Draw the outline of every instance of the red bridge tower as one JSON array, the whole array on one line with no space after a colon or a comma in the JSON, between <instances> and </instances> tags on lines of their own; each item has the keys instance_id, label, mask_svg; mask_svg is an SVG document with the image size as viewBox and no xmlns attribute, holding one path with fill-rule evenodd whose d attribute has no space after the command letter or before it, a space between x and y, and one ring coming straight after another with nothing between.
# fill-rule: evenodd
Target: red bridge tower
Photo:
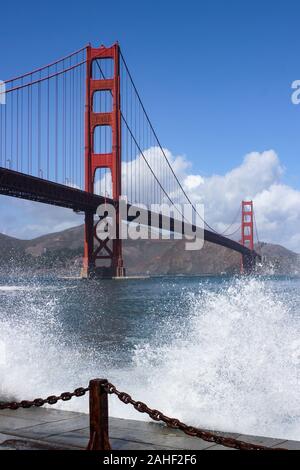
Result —
<instances>
[{"instance_id":1,"label":"red bridge tower","mask_svg":"<svg viewBox=\"0 0 300 470\"><path fill-rule=\"evenodd\" d=\"M254 226L253 205L253 201L242 201L242 225L241 223L242 231L242 236L241 243L245 246L252 250L254 249Z\"/></svg>"},{"instance_id":2,"label":"red bridge tower","mask_svg":"<svg viewBox=\"0 0 300 470\"><path fill-rule=\"evenodd\" d=\"M102 46L98 48L87 47L86 68L86 93L85 116L85 192L94 193L95 179L96 170L102 167L111 171L112 197L117 204L121 195L121 120L120 97L120 46L116 44L108 48ZM122 256L122 241L119 237L118 214L117 212L116 240L101 240L97 238L96 229L98 221L95 226L93 212L85 212L85 230L84 255L82 277L89 277L95 275L102 277L123 277L125 273ZM110 153L95 153L94 136L97 126L111 126L112 146ZM112 109L108 112L94 112L94 97L96 92L110 92L112 97ZM97 76L97 79L93 77L93 73L95 61L100 61L104 59L109 59L113 61L113 72L112 77Z\"/></svg>"},{"instance_id":3,"label":"red bridge tower","mask_svg":"<svg viewBox=\"0 0 300 470\"><path fill-rule=\"evenodd\" d=\"M245 246L251 250L254 250L254 220L253 205L253 201L242 201L242 207L241 238L241 245ZM241 265L241 271L242 273L246 271L251 271L253 262L252 258L244 257L243 255Z\"/></svg>"}]
</instances>

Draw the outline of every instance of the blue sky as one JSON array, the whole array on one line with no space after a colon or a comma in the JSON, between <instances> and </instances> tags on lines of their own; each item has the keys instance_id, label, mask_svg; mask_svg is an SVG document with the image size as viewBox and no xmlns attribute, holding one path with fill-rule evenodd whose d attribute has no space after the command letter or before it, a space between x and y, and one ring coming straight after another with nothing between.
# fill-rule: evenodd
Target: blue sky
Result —
<instances>
[{"instance_id":1,"label":"blue sky","mask_svg":"<svg viewBox=\"0 0 300 470\"><path fill-rule=\"evenodd\" d=\"M208 174L225 171L239 163L241 156L254 149L261 151L274 147L287 168L287 177L299 188L300 150L300 109L292 105L290 99L292 81L300 77L299 50L300 43L299 28L300 5L295 1L213 1L124 1L105 2L100 0L79 3L54 1L50 2L7 2L1 6L1 71L1 79L33 68L65 54L88 42L109 44L119 40L143 98L163 143L175 153L186 154L198 170Z\"/></svg>"},{"instance_id":2,"label":"blue sky","mask_svg":"<svg viewBox=\"0 0 300 470\"><path fill-rule=\"evenodd\" d=\"M291 103L291 83L300 77L300 42L299 27L300 3L295 1L227 1L165 0L139 1L131 0L71 2L54 0L50 2L18 1L1 5L0 39L1 43L0 78L5 79L51 61L78 48L89 41L95 46L101 43L108 45L119 40L144 102L162 142L173 155L182 155L191 163L191 173L209 177L215 174L224 175L242 164L244 156L251 152L262 152L273 149L280 161L281 183L300 191L300 107Z\"/></svg>"}]
</instances>

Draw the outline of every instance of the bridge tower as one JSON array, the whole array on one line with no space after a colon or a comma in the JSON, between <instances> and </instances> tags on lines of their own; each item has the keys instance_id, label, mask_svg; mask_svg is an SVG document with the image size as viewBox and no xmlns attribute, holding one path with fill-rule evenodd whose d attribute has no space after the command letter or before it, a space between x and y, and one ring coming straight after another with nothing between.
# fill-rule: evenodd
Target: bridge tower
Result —
<instances>
[{"instance_id":1,"label":"bridge tower","mask_svg":"<svg viewBox=\"0 0 300 470\"><path fill-rule=\"evenodd\" d=\"M254 220L253 205L253 201L242 201L242 210L241 233L241 245L245 246L251 250L254 250ZM255 258L248 256L242 256L241 265L241 273L249 272L253 269L255 262Z\"/></svg>"},{"instance_id":2,"label":"bridge tower","mask_svg":"<svg viewBox=\"0 0 300 470\"><path fill-rule=\"evenodd\" d=\"M112 197L116 204L116 240L101 240L97 238L96 227L99 219L95 225L94 218L94 213L90 211L85 213L85 230L84 253L82 276L87 278L91 276L104 277L123 277L125 272L122 255L122 241L119 237L119 231L118 202L121 195L121 135L120 82L120 51L118 43L108 48L102 46L98 48L87 47L86 55L86 91L85 114L85 191L94 194L96 170L102 168L111 171ZM109 153L96 153L95 144L95 131L98 126L109 126L111 130L111 148ZM94 109L95 97L95 92L109 92L112 97L112 107L109 111ZM101 71L100 63L107 59L113 62L111 77L105 77L102 72L96 79L93 75L96 66Z\"/></svg>"}]
</instances>

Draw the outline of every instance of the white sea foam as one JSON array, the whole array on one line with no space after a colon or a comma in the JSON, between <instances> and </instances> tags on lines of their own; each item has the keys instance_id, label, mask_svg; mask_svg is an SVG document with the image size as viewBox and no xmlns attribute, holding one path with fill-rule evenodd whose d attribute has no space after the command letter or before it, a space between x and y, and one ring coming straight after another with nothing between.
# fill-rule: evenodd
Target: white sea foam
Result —
<instances>
[{"instance_id":1,"label":"white sea foam","mask_svg":"<svg viewBox=\"0 0 300 470\"><path fill-rule=\"evenodd\" d=\"M128 367L121 369L108 365L109 353L100 346L97 350L85 347L76 340L76 336L66 341L60 321L60 306L52 293L42 307L24 298L24 309L21 315L7 317L0 307L0 325L1 339L6 349L6 364L0 366L0 396L8 398L31 398L66 391L85 384L89 378L97 376L106 377L122 389L132 394L136 399L146 401L149 405L193 425L214 429L287 438L300 439L300 400L299 387L300 359L299 320L293 306L283 300L268 283L255 279L234 280L233 282L217 292L199 287L199 292L189 295L189 312L182 320L166 319L165 325L149 343L137 344L132 362ZM143 415L111 398L110 407L112 415L136 419L146 419ZM68 409L87 411L87 400L79 398L60 405Z\"/></svg>"},{"instance_id":2,"label":"white sea foam","mask_svg":"<svg viewBox=\"0 0 300 470\"><path fill-rule=\"evenodd\" d=\"M259 280L245 280L236 282L226 290L218 293L204 292L191 298L191 315L188 323L184 325L185 331L175 332L173 338L163 345L154 349L150 344L145 348L137 348L135 360L136 364L136 376L148 375L143 380L143 386L147 391L142 398L150 400L153 406L161 408L168 413L197 426L238 432L295 438L300 439L300 402L299 387L300 359L299 318L295 318L295 313Z\"/></svg>"},{"instance_id":3,"label":"white sea foam","mask_svg":"<svg viewBox=\"0 0 300 470\"><path fill-rule=\"evenodd\" d=\"M31 286L25 285L3 285L5 286L0 286L0 293L11 293L21 291L29 292L43 290L59 290L72 289L76 289L76 286L64 286L60 287L54 286L41 286L29 285Z\"/></svg>"},{"instance_id":4,"label":"white sea foam","mask_svg":"<svg viewBox=\"0 0 300 470\"><path fill-rule=\"evenodd\" d=\"M37 288L30 287L26 286L18 286L12 285L9 285L5 286L0 286L0 292L8 292L23 291L27 291L36 290Z\"/></svg>"}]
</instances>

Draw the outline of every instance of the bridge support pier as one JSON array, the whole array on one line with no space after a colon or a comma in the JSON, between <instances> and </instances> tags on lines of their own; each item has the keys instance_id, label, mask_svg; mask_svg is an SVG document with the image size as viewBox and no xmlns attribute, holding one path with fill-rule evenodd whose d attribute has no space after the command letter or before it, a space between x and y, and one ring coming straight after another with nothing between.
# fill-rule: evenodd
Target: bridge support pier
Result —
<instances>
[{"instance_id":1,"label":"bridge support pier","mask_svg":"<svg viewBox=\"0 0 300 470\"><path fill-rule=\"evenodd\" d=\"M241 269L241 273L244 274L250 274L254 272L256 265L256 257L251 255L242 255Z\"/></svg>"},{"instance_id":2,"label":"bridge support pier","mask_svg":"<svg viewBox=\"0 0 300 470\"><path fill-rule=\"evenodd\" d=\"M94 223L94 213L91 211L85 213L85 229L84 238L85 236L83 266L81 272L81 277L85 279L94 278L116 278L125 277L126 273L123 263L122 252L122 240L118 238L111 240L108 238L104 240L100 240L97 236L97 232L96 230L98 222ZM101 266L97 265L97 259L102 261ZM94 244L95 239L98 244L96 250ZM119 228L117 225L116 230L117 236L119 233Z\"/></svg>"},{"instance_id":3,"label":"bridge support pier","mask_svg":"<svg viewBox=\"0 0 300 470\"><path fill-rule=\"evenodd\" d=\"M85 212L84 240L84 251L83 266L81 272L81 277L87 279L91 277L93 273L95 268L95 264L93 260L94 242L93 238L94 238L94 211Z\"/></svg>"}]
</instances>

